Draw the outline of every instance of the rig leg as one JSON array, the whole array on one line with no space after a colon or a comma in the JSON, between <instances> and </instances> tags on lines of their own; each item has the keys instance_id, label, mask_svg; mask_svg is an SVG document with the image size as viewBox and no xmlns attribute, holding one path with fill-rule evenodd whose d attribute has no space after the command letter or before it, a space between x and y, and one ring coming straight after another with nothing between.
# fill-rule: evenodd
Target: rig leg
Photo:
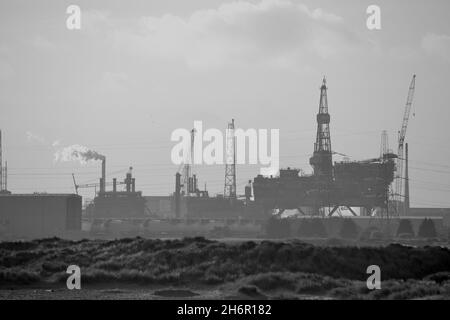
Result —
<instances>
[{"instance_id":1,"label":"rig leg","mask_svg":"<svg viewBox=\"0 0 450 320\"><path fill-rule=\"evenodd\" d=\"M339 207L337 204L336 206L334 206L330 213L327 215L330 217L334 214Z\"/></svg>"},{"instance_id":2,"label":"rig leg","mask_svg":"<svg viewBox=\"0 0 450 320\"><path fill-rule=\"evenodd\" d=\"M354 216L358 216L357 215L351 207L347 206L347 207Z\"/></svg>"}]
</instances>

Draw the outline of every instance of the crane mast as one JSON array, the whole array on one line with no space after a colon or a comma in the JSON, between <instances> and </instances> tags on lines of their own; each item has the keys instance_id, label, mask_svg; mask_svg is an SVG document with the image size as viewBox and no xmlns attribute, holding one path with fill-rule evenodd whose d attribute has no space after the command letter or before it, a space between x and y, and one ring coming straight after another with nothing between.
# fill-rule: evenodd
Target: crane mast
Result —
<instances>
[{"instance_id":1,"label":"crane mast","mask_svg":"<svg viewBox=\"0 0 450 320\"><path fill-rule=\"evenodd\" d=\"M396 200L397 213L400 214L400 210L404 207L399 204L402 202L402 195L403 189L404 177L403 173L404 169L403 162L404 164L404 145L408 124L412 104L414 95L415 87L415 83L416 75L413 75L410 85L407 99L405 108L401 130L399 131L398 142L398 148L397 169L396 192Z\"/></svg>"}]
</instances>

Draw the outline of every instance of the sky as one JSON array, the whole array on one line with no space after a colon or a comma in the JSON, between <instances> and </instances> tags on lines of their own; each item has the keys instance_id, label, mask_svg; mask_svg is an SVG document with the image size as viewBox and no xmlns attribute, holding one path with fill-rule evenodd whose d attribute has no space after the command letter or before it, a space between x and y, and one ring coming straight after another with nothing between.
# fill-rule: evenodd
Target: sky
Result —
<instances>
[{"instance_id":1,"label":"sky","mask_svg":"<svg viewBox=\"0 0 450 320\"><path fill-rule=\"evenodd\" d=\"M409 145L411 205L425 207L450 207L450 155L448 121L450 117L450 92L447 88L450 68L450 2L437 0L362 1L257 0L233 1L210 0L50 1L1 0L0 5L0 128L3 134L3 156L8 162L8 189L17 193L44 192L74 193L72 172L79 184L97 182L100 175L100 162L67 161L57 156L68 146L81 145L107 156L107 179L123 178L129 166L133 167L137 188L145 195L168 195L174 191L174 176L179 167L171 162L171 133L178 128L192 129L195 120L203 121L203 127L224 130L233 117L237 128L280 129L280 166L301 168L306 174L312 172L309 162L315 137L320 88L323 76L327 78L332 149L357 161L379 156L382 129L388 131L390 148L397 151L397 133L401 126L411 75L417 74L415 97L406 139ZM224 165L196 166L200 187L206 183L210 194L223 193ZM237 170L238 194L243 194L245 183L259 173L259 165L238 165ZM368 5L377 4L381 10L381 30L369 30L366 25ZM66 26L68 5L78 5L81 10L81 30L69 30ZM82 189L81 195L93 198L94 189ZM341 161L342 157L335 154L334 161Z\"/></svg>"}]
</instances>

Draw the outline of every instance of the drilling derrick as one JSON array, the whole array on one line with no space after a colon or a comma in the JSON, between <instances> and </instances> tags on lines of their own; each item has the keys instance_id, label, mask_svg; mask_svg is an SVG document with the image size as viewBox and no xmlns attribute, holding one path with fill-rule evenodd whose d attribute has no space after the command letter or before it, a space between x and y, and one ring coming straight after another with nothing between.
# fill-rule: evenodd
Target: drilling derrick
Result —
<instances>
[{"instance_id":1,"label":"drilling derrick","mask_svg":"<svg viewBox=\"0 0 450 320\"><path fill-rule=\"evenodd\" d=\"M310 159L310 163L314 170L314 175L330 180L332 179L332 157L329 122L330 124L330 116L328 112L327 92L326 79L324 78L320 89L321 93L320 95L319 112L317 115L317 132L316 141L314 145L314 151L313 155Z\"/></svg>"},{"instance_id":2,"label":"drilling derrick","mask_svg":"<svg viewBox=\"0 0 450 320\"><path fill-rule=\"evenodd\" d=\"M234 119L228 124L226 132L226 158L225 175L224 196L225 198L236 199L236 145L235 143L236 141L234 133Z\"/></svg>"}]
</instances>

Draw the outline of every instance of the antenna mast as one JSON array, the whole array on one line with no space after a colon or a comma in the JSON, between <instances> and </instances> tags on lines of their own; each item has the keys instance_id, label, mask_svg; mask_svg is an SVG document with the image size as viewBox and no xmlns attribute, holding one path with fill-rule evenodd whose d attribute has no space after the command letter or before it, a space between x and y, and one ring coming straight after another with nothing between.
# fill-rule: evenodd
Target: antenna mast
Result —
<instances>
[{"instance_id":1,"label":"antenna mast","mask_svg":"<svg viewBox=\"0 0 450 320\"><path fill-rule=\"evenodd\" d=\"M234 132L235 128L234 123L234 119L228 124L226 132L226 156L225 177L224 196L225 198L236 199L236 143L235 145L236 140Z\"/></svg>"}]
</instances>

